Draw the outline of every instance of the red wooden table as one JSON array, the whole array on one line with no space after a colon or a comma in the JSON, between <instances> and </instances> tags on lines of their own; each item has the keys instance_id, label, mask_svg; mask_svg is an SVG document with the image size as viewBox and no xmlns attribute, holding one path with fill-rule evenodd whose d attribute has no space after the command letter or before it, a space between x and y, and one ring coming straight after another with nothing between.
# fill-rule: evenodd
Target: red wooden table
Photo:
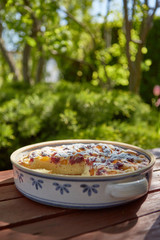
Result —
<instances>
[{"instance_id":1,"label":"red wooden table","mask_svg":"<svg viewBox=\"0 0 160 240\"><path fill-rule=\"evenodd\" d=\"M156 156L157 160L154 168L152 182L149 192L147 195L133 202L121 206L97 210L75 210L52 207L39 204L28 199L21 194L15 187L13 179L13 172L10 170L0 172L0 240L14 240L25 239L29 240L36 239L40 240L47 239L78 239L76 240L91 239L128 240L128 239L133 240L160 240L160 149L154 149L153 152Z\"/></svg>"}]
</instances>

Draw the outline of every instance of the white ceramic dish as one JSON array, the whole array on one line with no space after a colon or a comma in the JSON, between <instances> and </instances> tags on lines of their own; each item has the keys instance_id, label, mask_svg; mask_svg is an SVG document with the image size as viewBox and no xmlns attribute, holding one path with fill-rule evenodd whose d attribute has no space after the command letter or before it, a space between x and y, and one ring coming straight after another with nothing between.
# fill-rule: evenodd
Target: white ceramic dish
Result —
<instances>
[{"instance_id":1,"label":"white ceramic dish","mask_svg":"<svg viewBox=\"0 0 160 240\"><path fill-rule=\"evenodd\" d=\"M26 146L19 149L12 153L11 160L13 167L15 185L20 192L25 196L40 203L53 206L74 208L91 209L103 208L123 204L134 200L144 195L148 192L152 176L152 172L155 161L154 155L142 149L135 146L117 142L92 140L65 140L63 141L50 141ZM145 155L149 159L150 163L143 169L130 173L121 174L113 176L93 176L88 177L82 176L75 176L40 173L32 169L25 168L17 163L19 159L28 152L40 148L47 146L52 146L77 143L101 143L110 144L124 148L131 149Z\"/></svg>"}]
</instances>

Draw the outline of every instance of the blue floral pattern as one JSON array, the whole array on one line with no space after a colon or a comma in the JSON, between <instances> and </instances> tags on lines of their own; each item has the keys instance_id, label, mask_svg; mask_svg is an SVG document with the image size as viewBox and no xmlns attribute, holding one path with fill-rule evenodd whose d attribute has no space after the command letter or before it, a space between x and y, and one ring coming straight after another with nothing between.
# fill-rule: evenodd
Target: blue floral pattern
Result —
<instances>
[{"instance_id":1,"label":"blue floral pattern","mask_svg":"<svg viewBox=\"0 0 160 240\"><path fill-rule=\"evenodd\" d=\"M35 187L37 191L40 187L42 189L43 180L37 179L39 180L37 180L32 177L30 178L32 181L32 186L36 186Z\"/></svg>"},{"instance_id":2,"label":"blue floral pattern","mask_svg":"<svg viewBox=\"0 0 160 240\"><path fill-rule=\"evenodd\" d=\"M52 184L56 187L55 189L56 191L60 191L60 193L62 196L65 191L65 193L69 193L69 192L68 188L71 187L71 184L65 184L61 185L61 184L55 182L55 183Z\"/></svg>"},{"instance_id":3,"label":"blue floral pattern","mask_svg":"<svg viewBox=\"0 0 160 240\"><path fill-rule=\"evenodd\" d=\"M16 171L20 184L21 182L22 184L23 180L24 175L18 171Z\"/></svg>"},{"instance_id":4,"label":"blue floral pattern","mask_svg":"<svg viewBox=\"0 0 160 240\"><path fill-rule=\"evenodd\" d=\"M83 193L86 193L87 191L88 195L89 196L93 195L91 194L93 193L97 194L98 193L97 189L99 186L99 184L95 184L90 186L86 184L82 184L79 186L83 188Z\"/></svg>"}]
</instances>

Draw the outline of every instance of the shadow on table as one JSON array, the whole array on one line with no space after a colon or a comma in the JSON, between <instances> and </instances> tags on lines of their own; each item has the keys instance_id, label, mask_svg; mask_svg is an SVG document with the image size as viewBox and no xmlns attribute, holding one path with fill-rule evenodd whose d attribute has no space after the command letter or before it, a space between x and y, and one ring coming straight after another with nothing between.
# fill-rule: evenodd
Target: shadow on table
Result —
<instances>
[{"instance_id":1,"label":"shadow on table","mask_svg":"<svg viewBox=\"0 0 160 240\"><path fill-rule=\"evenodd\" d=\"M160 216L159 216L154 223L148 232L145 238L143 239L146 240L152 240L150 239L159 240L160 238Z\"/></svg>"},{"instance_id":2,"label":"shadow on table","mask_svg":"<svg viewBox=\"0 0 160 240\"><path fill-rule=\"evenodd\" d=\"M123 212L124 210L127 215L125 219L125 217L123 217L121 222L117 224L116 223L116 227L114 226L109 227L104 230L103 232L111 234L116 234L121 233L127 231L132 228L137 224L138 218L137 213L141 206L145 200L147 196L147 194L139 199L127 204L123 206Z\"/></svg>"},{"instance_id":3,"label":"shadow on table","mask_svg":"<svg viewBox=\"0 0 160 240\"><path fill-rule=\"evenodd\" d=\"M124 205L119 206L115 207L97 210L80 210L68 211L61 209L41 205L25 198L16 201L17 207L14 207L10 206L12 210L12 214L7 214L5 213L1 219L5 224L9 223L15 226L11 229L16 233L29 234L49 237L53 237L53 236L57 239L69 238L73 236L79 236L102 229L101 234L105 233L114 234L127 231L135 226L137 222L138 218L137 213L145 200L146 196ZM13 201L9 201L10 205ZM18 208L18 214L17 214L17 208ZM16 224L15 221L15 216L16 218ZM114 227L116 224L116 228Z\"/></svg>"}]
</instances>

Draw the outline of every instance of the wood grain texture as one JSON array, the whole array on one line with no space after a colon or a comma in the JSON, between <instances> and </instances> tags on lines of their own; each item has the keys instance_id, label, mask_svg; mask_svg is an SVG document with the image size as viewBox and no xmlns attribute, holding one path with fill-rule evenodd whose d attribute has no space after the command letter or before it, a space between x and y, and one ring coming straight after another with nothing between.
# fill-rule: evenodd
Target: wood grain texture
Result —
<instances>
[{"instance_id":1,"label":"wood grain texture","mask_svg":"<svg viewBox=\"0 0 160 240\"><path fill-rule=\"evenodd\" d=\"M42 205L32 201L23 196L16 188L13 179L13 174L12 170L0 172L0 239L5 240L19 240L23 239L38 240L72 239L79 240L95 239L100 240L106 239L113 240L160 240L160 159L157 159L155 164L149 193L141 198L125 205L98 210L74 210L58 208Z\"/></svg>"},{"instance_id":2,"label":"wood grain texture","mask_svg":"<svg viewBox=\"0 0 160 240\"><path fill-rule=\"evenodd\" d=\"M159 240L160 238L160 212L156 212L156 213L151 214L143 216L144 217L134 219L130 221L126 221L119 224L115 226L107 227L109 228L104 228L98 231L77 236L78 237L75 236L69 239L82 240L88 240L92 239L97 240L103 240L107 239L118 240L125 240L123 239L132 240Z\"/></svg>"},{"instance_id":3,"label":"wood grain texture","mask_svg":"<svg viewBox=\"0 0 160 240\"><path fill-rule=\"evenodd\" d=\"M7 170L5 171L1 171L0 174L0 186L9 184L13 184L14 183L13 176L13 171L11 170Z\"/></svg>"},{"instance_id":4,"label":"wood grain texture","mask_svg":"<svg viewBox=\"0 0 160 240\"><path fill-rule=\"evenodd\" d=\"M157 170L155 171L160 170L160 158L158 159L156 159L156 161L154 165L153 170Z\"/></svg>"},{"instance_id":5,"label":"wood grain texture","mask_svg":"<svg viewBox=\"0 0 160 240\"><path fill-rule=\"evenodd\" d=\"M16 231L20 231L24 232L28 234L34 234L38 231L41 236L50 236L54 235L57 239L69 238L76 235L83 234L100 229L121 223L121 222L130 221L155 212L159 212L160 210L159 200L160 196L159 192L155 192L150 194L146 197L144 197L126 205L107 209L87 211L87 210L76 211L70 214L66 215L59 216L53 219L44 220L37 222L17 227L13 228Z\"/></svg>"},{"instance_id":6,"label":"wood grain texture","mask_svg":"<svg viewBox=\"0 0 160 240\"><path fill-rule=\"evenodd\" d=\"M1 229L5 227L19 225L24 224L28 222L38 221L42 219L47 219L45 218L53 217L53 218L58 215L64 214L68 212L70 212L70 210L69 210L42 205L32 201L24 197L22 198L14 199L0 202L0 229Z\"/></svg>"},{"instance_id":7,"label":"wood grain texture","mask_svg":"<svg viewBox=\"0 0 160 240\"><path fill-rule=\"evenodd\" d=\"M153 174L151 184L149 191L160 191L160 171L154 171Z\"/></svg>"},{"instance_id":8,"label":"wood grain texture","mask_svg":"<svg viewBox=\"0 0 160 240\"><path fill-rule=\"evenodd\" d=\"M47 236L49 237L45 236L39 236L39 234L37 233L34 235L18 232L11 229L7 229L5 230L1 230L0 233L0 239L3 240L53 240L55 239L52 235L52 237Z\"/></svg>"},{"instance_id":9,"label":"wood grain texture","mask_svg":"<svg viewBox=\"0 0 160 240\"><path fill-rule=\"evenodd\" d=\"M17 190L14 184L11 185L3 186L0 187L0 201L5 201L17 198L23 197L21 193Z\"/></svg>"}]
</instances>

